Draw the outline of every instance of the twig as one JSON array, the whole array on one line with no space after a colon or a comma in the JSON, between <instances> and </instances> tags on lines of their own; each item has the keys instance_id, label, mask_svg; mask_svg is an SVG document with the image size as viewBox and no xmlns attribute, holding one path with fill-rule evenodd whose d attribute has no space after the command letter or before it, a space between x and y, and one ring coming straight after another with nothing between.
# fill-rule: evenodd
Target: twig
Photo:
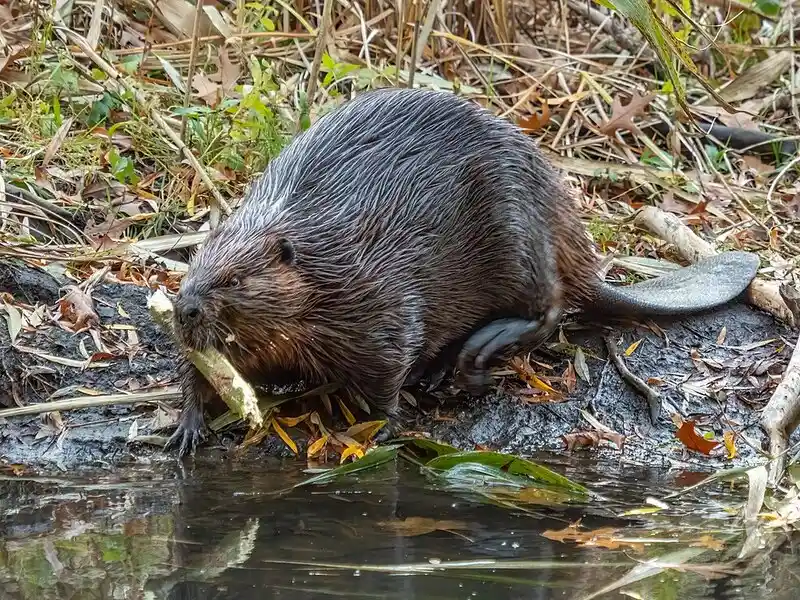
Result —
<instances>
[{"instance_id":1,"label":"twig","mask_svg":"<svg viewBox=\"0 0 800 600\"><path fill-rule=\"evenodd\" d=\"M614 364L621 378L647 399L650 412L651 423L655 424L660 414L661 408L661 397L659 393L648 385L640 378L630 371L618 351L616 343L611 338L611 336L604 336L605 344L609 353L609 357Z\"/></svg>"},{"instance_id":2,"label":"twig","mask_svg":"<svg viewBox=\"0 0 800 600\"><path fill-rule=\"evenodd\" d=\"M119 394L88 397L79 397L53 401L0 410L0 418L4 418L39 414L56 411L74 410L112 405L119 405L149 402L169 401L180 397L180 388L173 386L162 390L151 392L140 392L129 394Z\"/></svg>"},{"instance_id":3,"label":"twig","mask_svg":"<svg viewBox=\"0 0 800 600\"><path fill-rule=\"evenodd\" d=\"M22 200L35 205L46 213L65 219L68 223L72 223L76 218L74 214L68 210L53 204L29 191L9 183L5 183L6 194L12 194Z\"/></svg>"},{"instance_id":4,"label":"twig","mask_svg":"<svg viewBox=\"0 0 800 600\"><path fill-rule=\"evenodd\" d=\"M190 60L187 73L187 78L186 89L184 99L184 108L188 109L190 104L192 88L192 81L196 64L196 59L199 47L198 39L199 35L199 25L201 18L204 2L201 0L196 0L190 55ZM185 143L187 142L186 135L186 131L188 116L185 110L181 120L180 139Z\"/></svg>"},{"instance_id":5,"label":"twig","mask_svg":"<svg viewBox=\"0 0 800 600\"><path fill-rule=\"evenodd\" d=\"M212 195L210 225L215 228L219 223L221 209L228 216L232 210L188 146L182 142L179 135L169 125L164 118L156 109L151 107L148 111L149 115L168 137L183 153L186 158L201 178ZM122 76L114 67L93 51L84 38L64 25L63 21L58 13L54 12L52 17L56 24L54 30L65 43L62 34L73 41L110 79L103 82L104 85L117 84L134 97L136 103L142 106L148 106L146 99L140 91L127 83ZM94 80L89 70L77 61L73 61L73 65L89 80ZM118 94L121 90L115 90Z\"/></svg>"},{"instance_id":6,"label":"twig","mask_svg":"<svg viewBox=\"0 0 800 600\"><path fill-rule=\"evenodd\" d=\"M403 55L403 36L405 28L405 14L403 0L397 0L397 28L398 30L396 44L396 58L395 62L396 76L396 86L400 87L400 74Z\"/></svg>"},{"instance_id":7,"label":"twig","mask_svg":"<svg viewBox=\"0 0 800 600\"><path fill-rule=\"evenodd\" d=\"M407 85L408 88L413 88L417 61L417 50L419 34L419 2L422 0L412 0L414 9L413 8L414 16L414 24L412 41L411 46L411 63L409 67L409 75Z\"/></svg>"},{"instance_id":8,"label":"twig","mask_svg":"<svg viewBox=\"0 0 800 600\"><path fill-rule=\"evenodd\" d=\"M317 89L317 80L322 58L323 52L326 46L328 30L330 26L333 0L324 0L323 8L321 18L321 22L317 30L316 42L314 55L309 75L309 80L306 95L306 101L310 109L312 103Z\"/></svg>"},{"instance_id":9,"label":"twig","mask_svg":"<svg viewBox=\"0 0 800 600\"><path fill-rule=\"evenodd\" d=\"M635 225L649 231L669 243L673 244L683 258L693 263L702 258L716 254L714 247L699 237L676 216L652 206L645 206L639 211L634 219ZM779 294L779 283L756 278L751 283L747 290L746 299L750 304L770 313L777 318L791 325L795 324L794 317Z\"/></svg>"},{"instance_id":10,"label":"twig","mask_svg":"<svg viewBox=\"0 0 800 600\"><path fill-rule=\"evenodd\" d=\"M430 0L422 29L418 39L414 57L414 64L419 63L423 52L426 45L443 0Z\"/></svg>"}]
</instances>

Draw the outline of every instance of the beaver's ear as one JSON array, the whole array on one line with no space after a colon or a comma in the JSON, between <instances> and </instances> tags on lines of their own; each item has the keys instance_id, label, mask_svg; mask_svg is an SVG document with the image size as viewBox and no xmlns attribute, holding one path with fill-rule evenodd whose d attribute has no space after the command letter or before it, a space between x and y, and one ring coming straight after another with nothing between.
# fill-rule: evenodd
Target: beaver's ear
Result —
<instances>
[{"instance_id":1,"label":"beaver's ear","mask_svg":"<svg viewBox=\"0 0 800 600\"><path fill-rule=\"evenodd\" d=\"M293 265L296 259L296 255L294 246L290 240L286 238L280 238L278 242L279 260L283 263L289 265Z\"/></svg>"}]
</instances>

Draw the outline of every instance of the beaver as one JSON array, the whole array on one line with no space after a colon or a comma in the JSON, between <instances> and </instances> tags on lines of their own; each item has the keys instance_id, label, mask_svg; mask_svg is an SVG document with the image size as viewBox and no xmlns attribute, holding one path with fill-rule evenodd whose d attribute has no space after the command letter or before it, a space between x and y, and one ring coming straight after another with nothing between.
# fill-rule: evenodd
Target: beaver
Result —
<instances>
[{"instance_id":1,"label":"beaver","mask_svg":"<svg viewBox=\"0 0 800 600\"><path fill-rule=\"evenodd\" d=\"M636 316L693 313L724 304L743 292L757 273L758 257L746 252L728 252L643 283L616 287L599 279L599 262L560 176L522 129L471 101L445 91L387 88L361 93L325 115L291 141L257 178L233 215L211 233L192 259L175 300L175 326L182 343L197 350L212 346L224 353L245 377L259 383L289 372L309 383L338 382L368 401L388 422L380 439L391 437L402 420L398 399L400 389L456 365L466 392L481 395L491 383L489 367L517 351L535 349L556 329L565 310L575 309L602 314ZM193 450L205 436L203 406L217 394L191 362L181 363L182 416L166 448L178 445L180 457Z\"/></svg>"}]
</instances>

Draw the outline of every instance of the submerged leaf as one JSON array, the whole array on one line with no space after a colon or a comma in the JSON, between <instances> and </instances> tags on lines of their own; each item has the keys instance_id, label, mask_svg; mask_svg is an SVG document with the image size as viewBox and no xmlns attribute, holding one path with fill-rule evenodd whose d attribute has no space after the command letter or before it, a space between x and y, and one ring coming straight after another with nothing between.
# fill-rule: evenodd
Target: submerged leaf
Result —
<instances>
[{"instance_id":1,"label":"submerged leaf","mask_svg":"<svg viewBox=\"0 0 800 600\"><path fill-rule=\"evenodd\" d=\"M493 466L512 475L526 476L534 480L583 495L589 495L588 489L547 468L528 460L497 452L458 452L443 455L433 459L425 465L429 468L439 470L447 470L464 463L476 463Z\"/></svg>"}]
</instances>

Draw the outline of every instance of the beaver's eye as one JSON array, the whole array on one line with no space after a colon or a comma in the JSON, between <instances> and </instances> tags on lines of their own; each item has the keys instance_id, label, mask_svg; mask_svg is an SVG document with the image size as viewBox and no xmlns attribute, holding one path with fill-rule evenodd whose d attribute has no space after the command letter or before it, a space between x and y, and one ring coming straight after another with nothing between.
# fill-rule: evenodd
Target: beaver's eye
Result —
<instances>
[{"instance_id":1,"label":"beaver's eye","mask_svg":"<svg viewBox=\"0 0 800 600\"><path fill-rule=\"evenodd\" d=\"M238 287L242 283L241 282L240 278L236 277L232 277L229 282L230 287Z\"/></svg>"}]
</instances>

